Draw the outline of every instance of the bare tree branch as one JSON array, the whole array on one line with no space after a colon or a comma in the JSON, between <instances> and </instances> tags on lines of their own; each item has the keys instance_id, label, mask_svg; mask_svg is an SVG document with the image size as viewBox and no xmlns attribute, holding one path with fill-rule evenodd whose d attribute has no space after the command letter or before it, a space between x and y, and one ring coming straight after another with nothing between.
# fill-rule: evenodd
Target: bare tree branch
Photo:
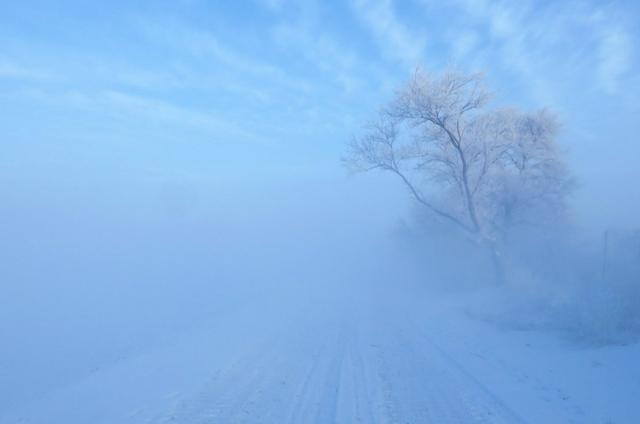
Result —
<instances>
[{"instance_id":1,"label":"bare tree branch","mask_svg":"<svg viewBox=\"0 0 640 424\"><path fill-rule=\"evenodd\" d=\"M411 78L397 93L395 97L380 113L377 120L367 126L364 135L350 143L348 163L356 170L363 171L378 169L393 173L401 180L415 200L435 215L453 223L470 235L476 235L491 245L512 225L528 221L533 214L553 214L562 210L565 198L572 187L571 180L555 146L555 138L558 128L557 120L547 111L525 113L513 108L486 109L490 93L484 86L481 75L449 71L437 76L431 76L418 69ZM448 201L436 201L425 196L417 181L433 184L429 192L441 192Z\"/></svg>"}]
</instances>

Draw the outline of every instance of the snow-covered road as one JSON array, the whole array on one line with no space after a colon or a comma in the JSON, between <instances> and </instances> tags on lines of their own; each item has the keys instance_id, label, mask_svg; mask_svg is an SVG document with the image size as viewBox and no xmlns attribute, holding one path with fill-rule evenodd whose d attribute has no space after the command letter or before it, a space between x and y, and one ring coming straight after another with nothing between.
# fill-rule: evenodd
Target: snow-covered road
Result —
<instances>
[{"instance_id":1,"label":"snow-covered road","mask_svg":"<svg viewBox=\"0 0 640 424\"><path fill-rule=\"evenodd\" d=\"M216 371L195 394L184 398L171 410L152 422L214 423L353 423L514 423L522 421L513 411L419 331L403 316L381 308L353 308L350 303L338 304L317 303L314 309L306 308L264 340L238 355L231 364Z\"/></svg>"},{"instance_id":2,"label":"snow-covered road","mask_svg":"<svg viewBox=\"0 0 640 424\"><path fill-rule=\"evenodd\" d=\"M450 309L438 306L438 302L397 297L387 290L344 290L315 288L296 293L257 296L193 332L178 334L164 345L104 366L80 380L64 386L0 416L0 423L78 424L245 423L463 423L573 422L578 423L633 422L636 413L633 394L640 386L637 366L624 378L611 368L603 373L595 365L594 352L579 352L571 358L565 350L528 334L501 332L483 323L474 322ZM595 383L603 377L631 392L616 398L615 403L589 404L594 397L603 398L605 391ZM572 371L580 376L564 388L555 373ZM582 398L566 391L583 384L591 384ZM614 366L612 353L601 353L600 367ZM542 343L538 350L530 345Z\"/></svg>"}]
</instances>

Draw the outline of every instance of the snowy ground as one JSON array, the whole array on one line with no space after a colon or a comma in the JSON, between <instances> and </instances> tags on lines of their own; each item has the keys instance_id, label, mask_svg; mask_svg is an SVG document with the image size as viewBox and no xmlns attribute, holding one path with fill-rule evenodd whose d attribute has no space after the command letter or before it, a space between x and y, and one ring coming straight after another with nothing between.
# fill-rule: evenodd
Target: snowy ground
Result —
<instances>
[{"instance_id":1,"label":"snowy ground","mask_svg":"<svg viewBox=\"0 0 640 424\"><path fill-rule=\"evenodd\" d=\"M637 402L640 391L640 349L637 345L596 348L577 347L550 334L506 330L468 318L460 306L425 293L413 297L398 295L390 287L352 287L338 283L266 293L238 302L196 329L176 333L167 341L99 366L89 374L0 412L0 423L84 424L115 423L356 423L635 423L640 421L640 407Z\"/></svg>"}]
</instances>

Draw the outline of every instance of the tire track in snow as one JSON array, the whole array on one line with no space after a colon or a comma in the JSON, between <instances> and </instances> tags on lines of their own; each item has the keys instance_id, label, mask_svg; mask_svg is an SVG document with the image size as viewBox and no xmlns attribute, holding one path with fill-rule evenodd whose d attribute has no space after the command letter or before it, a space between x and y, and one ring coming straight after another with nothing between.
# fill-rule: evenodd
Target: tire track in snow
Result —
<instances>
[{"instance_id":1,"label":"tire track in snow","mask_svg":"<svg viewBox=\"0 0 640 424\"><path fill-rule=\"evenodd\" d=\"M212 423L237 423L334 422L337 408L338 390L347 336L342 325L329 321L315 322L303 319L298 319L262 344L255 346L229 367L222 369L194 397L184 400L177 409L161 418L157 423L174 422L199 424Z\"/></svg>"},{"instance_id":2,"label":"tire track in snow","mask_svg":"<svg viewBox=\"0 0 640 424\"><path fill-rule=\"evenodd\" d=\"M370 351L366 354L368 366L375 369L377 392L372 410L377 411L374 422L389 423L515 423L524 422L476 379L429 339L406 314L393 314L383 308L377 314L364 320L368 345L373 345L374 355ZM367 353L367 344L363 343L362 347Z\"/></svg>"},{"instance_id":3,"label":"tire track in snow","mask_svg":"<svg viewBox=\"0 0 640 424\"><path fill-rule=\"evenodd\" d=\"M372 409L372 397L370 393L372 386L370 379L366 375L364 363L359 345L358 334L352 334L352 336L345 347L345 357L340 374L338 404L338 408L336 412L336 422L341 423L374 423L374 415Z\"/></svg>"},{"instance_id":4,"label":"tire track in snow","mask_svg":"<svg viewBox=\"0 0 640 424\"><path fill-rule=\"evenodd\" d=\"M365 313L358 313L345 308L323 309L319 308L292 320L262 343L250 346L232 365L222 369L194 397L184 400L179 408L156 423L175 422L189 424L226 423L366 423L392 424L401 423L447 423L452 424L473 423L488 424L523 422L486 387L445 352L407 315L396 315L372 308Z\"/></svg>"},{"instance_id":5,"label":"tire track in snow","mask_svg":"<svg viewBox=\"0 0 640 424\"><path fill-rule=\"evenodd\" d=\"M432 399L431 406L438 405L439 410L446 410L446 417L436 416L437 422L498 424L499 423L521 423L525 421L515 413L467 370L428 336L425 332L420 330L418 326L407 321L406 325L410 335L399 333L402 340L403 350L411 356L411 361L419 370L430 370L424 375L425 379L432 376L433 380L429 388Z\"/></svg>"},{"instance_id":6,"label":"tire track in snow","mask_svg":"<svg viewBox=\"0 0 640 424\"><path fill-rule=\"evenodd\" d=\"M193 397L182 400L176 409L163 417L157 423L173 422L195 424L216 423L230 422L229 419L236 419L247 410L246 402L253 388L265 378L265 372L275 359L272 355L267 354L255 355L256 351L261 353L262 349L258 349L250 354L237 360L227 368L218 370L200 390Z\"/></svg>"},{"instance_id":7,"label":"tire track in snow","mask_svg":"<svg viewBox=\"0 0 640 424\"><path fill-rule=\"evenodd\" d=\"M344 328L340 327L325 343L311 365L309 366L299 390L294 396L294 401L288 422L292 424L304 422L336 422L341 376L346 346L346 336Z\"/></svg>"}]
</instances>

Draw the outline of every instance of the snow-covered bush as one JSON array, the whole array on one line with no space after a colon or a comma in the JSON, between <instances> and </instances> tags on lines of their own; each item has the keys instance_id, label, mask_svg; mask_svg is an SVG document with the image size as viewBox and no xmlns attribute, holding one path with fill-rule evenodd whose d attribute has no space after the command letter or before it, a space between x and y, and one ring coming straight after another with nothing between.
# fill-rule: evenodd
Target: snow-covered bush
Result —
<instances>
[{"instance_id":1,"label":"snow-covered bush","mask_svg":"<svg viewBox=\"0 0 640 424\"><path fill-rule=\"evenodd\" d=\"M525 246L514 246L514 259L509 265L509 286L503 290L494 289L469 307L473 316L514 329L541 329L560 332L569 338L587 344L614 344L634 342L640 339L640 232L619 232L608 232L604 249L586 243L559 238L534 238Z\"/></svg>"},{"instance_id":2,"label":"snow-covered bush","mask_svg":"<svg viewBox=\"0 0 640 424\"><path fill-rule=\"evenodd\" d=\"M605 343L622 343L640 338L640 231L609 230L605 234L600 270L597 276L588 281L577 290L573 301L568 303L566 312L569 318L570 328L579 336L589 340Z\"/></svg>"},{"instance_id":3,"label":"snow-covered bush","mask_svg":"<svg viewBox=\"0 0 640 424\"><path fill-rule=\"evenodd\" d=\"M494 284L490 267L482 256L484 252L462 238L456 238L443 226L419 213L412 225L406 224L396 235L403 240L406 255L413 256L415 279L426 286L466 293L468 301L466 309L470 316L512 330L542 330L555 332L580 343L592 345L629 343L640 340L640 231L608 231L605 244L602 239L590 240L574 229L539 227L512 233L507 245L509 252L505 266L507 283L501 287Z\"/></svg>"}]
</instances>

